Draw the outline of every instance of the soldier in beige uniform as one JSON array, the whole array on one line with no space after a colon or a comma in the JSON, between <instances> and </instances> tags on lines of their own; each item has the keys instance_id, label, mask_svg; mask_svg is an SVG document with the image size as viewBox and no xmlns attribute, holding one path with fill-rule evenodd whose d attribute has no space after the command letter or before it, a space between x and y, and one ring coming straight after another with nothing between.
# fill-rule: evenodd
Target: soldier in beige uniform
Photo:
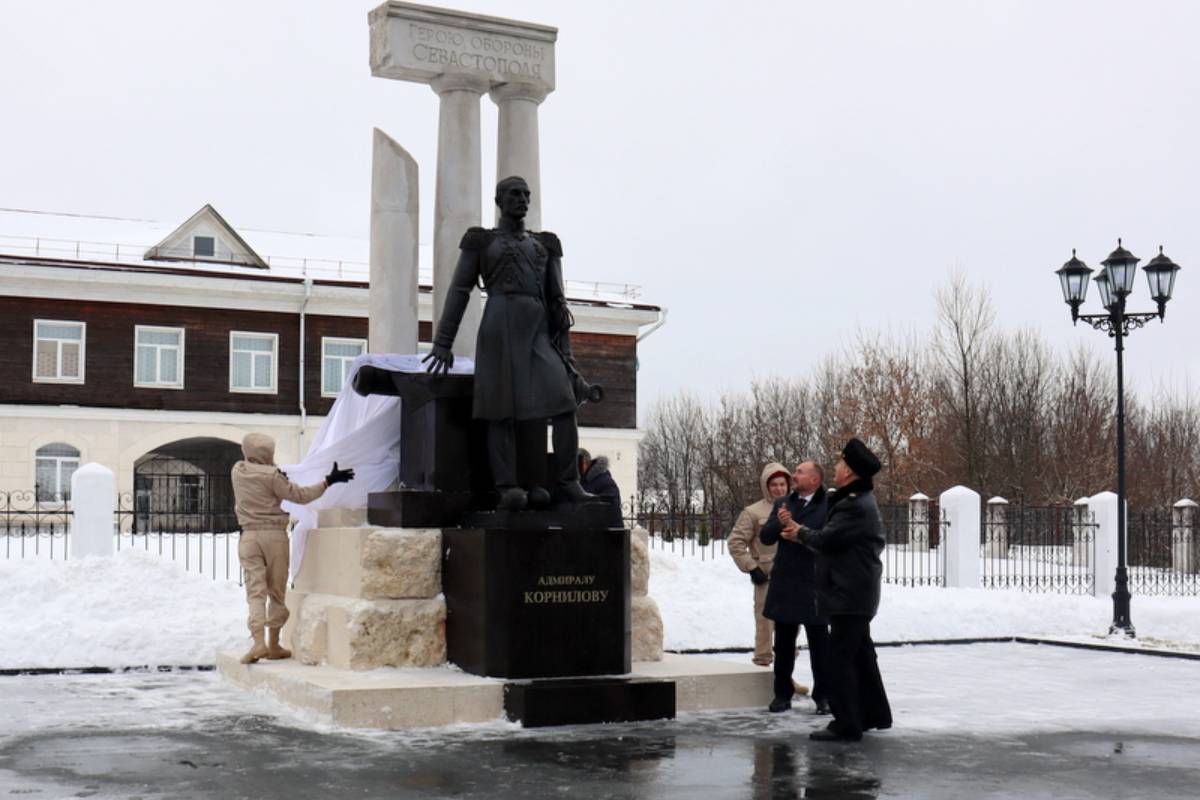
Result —
<instances>
[{"instance_id":1,"label":"soldier in beige uniform","mask_svg":"<svg viewBox=\"0 0 1200 800\"><path fill-rule=\"evenodd\" d=\"M281 509L282 499L304 505L320 497L330 485L354 478L353 469L339 470L335 462L329 475L320 483L305 487L295 486L274 463L275 442L269 435L251 432L243 440L242 448L245 459L234 464L231 475L235 499L235 510L242 530L238 551L243 572L249 611L248 624L253 640L252 648L240 659L243 664L253 663L264 657L271 659L288 659L292 653L279 644L279 633L289 615L285 602L289 565L288 514ZM264 627L269 630L269 641L264 641Z\"/></svg>"},{"instance_id":2,"label":"soldier in beige uniform","mask_svg":"<svg viewBox=\"0 0 1200 800\"><path fill-rule=\"evenodd\" d=\"M771 462L763 468L760 479L763 498L744 508L728 536L728 551L739 568L750 576L754 586L755 643L753 662L761 666L771 666L773 657L773 623L762 615L770 576L777 545L763 545L759 539L759 531L770 515L776 499L787 494L790 486L789 472L782 464Z\"/></svg>"}]
</instances>

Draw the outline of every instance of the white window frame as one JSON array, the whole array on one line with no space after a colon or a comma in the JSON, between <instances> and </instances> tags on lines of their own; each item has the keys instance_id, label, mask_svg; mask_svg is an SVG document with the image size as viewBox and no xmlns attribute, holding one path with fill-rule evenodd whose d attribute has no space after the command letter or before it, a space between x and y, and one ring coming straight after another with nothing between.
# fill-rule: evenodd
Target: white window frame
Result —
<instances>
[{"instance_id":1,"label":"white window frame","mask_svg":"<svg viewBox=\"0 0 1200 800\"><path fill-rule=\"evenodd\" d=\"M229 392L234 393L263 394L278 394L279 340L279 334L275 333L256 331L230 331L229 342ZM266 339L270 339L272 343L271 358L272 358L271 383L269 388L247 387L237 387L234 383L234 339L239 336ZM258 353L263 351L241 351L243 352ZM253 381L253 364L250 377Z\"/></svg>"},{"instance_id":2,"label":"white window frame","mask_svg":"<svg viewBox=\"0 0 1200 800\"><path fill-rule=\"evenodd\" d=\"M341 356L327 356L325 350L326 344L353 344L360 345L362 349L360 355L367 352L367 340L362 338L342 337L321 337L321 397L337 397L346 377L349 364L353 362L353 358L348 358ZM331 392L327 391L324 383L326 359L335 359L342 362L342 380L339 384L338 390Z\"/></svg>"},{"instance_id":3,"label":"white window frame","mask_svg":"<svg viewBox=\"0 0 1200 800\"><path fill-rule=\"evenodd\" d=\"M211 234L193 233L191 237L192 250L190 254L192 258L201 259L216 259L218 252L219 239L216 236ZM201 255L196 252L196 238L207 238L212 240L213 244L213 253L210 255Z\"/></svg>"},{"instance_id":4,"label":"white window frame","mask_svg":"<svg viewBox=\"0 0 1200 800\"><path fill-rule=\"evenodd\" d=\"M141 388L174 389L182 390L184 386L184 365L186 329L177 327L142 325L135 325L134 348L134 386ZM139 342L139 336L143 331L150 332L175 332L179 334L178 354L177 358L178 368L178 380L171 382L158 380L151 382L138 380L138 350L142 346ZM156 375L161 376L161 350L172 346L166 345L144 345L156 349Z\"/></svg>"},{"instance_id":5,"label":"white window frame","mask_svg":"<svg viewBox=\"0 0 1200 800\"><path fill-rule=\"evenodd\" d=\"M41 506L56 504L60 504L70 499L71 487L69 478L64 486L62 481L63 467L64 463L74 462L75 471L82 465L82 452L77 448L65 442L57 441L44 444L35 449L34 457L35 479L35 486L38 473L38 461L53 461L55 477L58 491L49 499L45 499L35 493L35 501ZM77 456L39 456L38 451L54 444L63 444L76 450Z\"/></svg>"},{"instance_id":6,"label":"white window frame","mask_svg":"<svg viewBox=\"0 0 1200 800\"><path fill-rule=\"evenodd\" d=\"M85 384L86 344L86 332L87 326L85 322L77 320L35 319L33 329L33 345L32 349L33 361L31 369L33 383L80 384ZM38 336L38 326L43 323L53 325L74 325L80 327L79 352L79 375L75 377L62 377L62 350L61 343L65 341L75 342L72 340L65 340ZM58 342L57 352L56 377L39 376L37 372L37 344L41 340Z\"/></svg>"}]
</instances>

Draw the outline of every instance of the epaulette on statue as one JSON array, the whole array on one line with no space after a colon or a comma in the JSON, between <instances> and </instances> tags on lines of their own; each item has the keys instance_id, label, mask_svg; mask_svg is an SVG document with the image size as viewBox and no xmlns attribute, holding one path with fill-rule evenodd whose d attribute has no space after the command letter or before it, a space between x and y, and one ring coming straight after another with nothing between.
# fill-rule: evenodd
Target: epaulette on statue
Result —
<instances>
[{"instance_id":1,"label":"epaulette on statue","mask_svg":"<svg viewBox=\"0 0 1200 800\"><path fill-rule=\"evenodd\" d=\"M472 226L466 231L460 243L460 249L465 250L485 250L495 236L495 230Z\"/></svg>"},{"instance_id":2,"label":"epaulette on statue","mask_svg":"<svg viewBox=\"0 0 1200 800\"><path fill-rule=\"evenodd\" d=\"M548 250L552 254L561 258L563 254L561 242L556 234L547 231L543 231L538 233L534 234Z\"/></svg>"}]
</instances>

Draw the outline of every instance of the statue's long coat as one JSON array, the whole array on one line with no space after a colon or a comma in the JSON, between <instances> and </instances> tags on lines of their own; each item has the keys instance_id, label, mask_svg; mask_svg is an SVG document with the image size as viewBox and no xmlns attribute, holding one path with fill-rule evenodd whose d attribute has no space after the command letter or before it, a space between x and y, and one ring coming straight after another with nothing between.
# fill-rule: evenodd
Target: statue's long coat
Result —
<instances>
[{"instance_id":1,"label":"statue's long coat","mask_svg":"<svg viewBox=\"0 0 1200 800\"><path fill-rule=\"evenodd\" d=\"M575 411L577 405L566 363L571 357L569 339L570 316L567 311L561 271L561 244L553 233L510 232L499 229L470 228L461 242L461 253L446 300L434 343L451 348L472 289L480 281L487 297L476 343L473 417L488 420L537 420Z\"/></svg>"}]
</instances>

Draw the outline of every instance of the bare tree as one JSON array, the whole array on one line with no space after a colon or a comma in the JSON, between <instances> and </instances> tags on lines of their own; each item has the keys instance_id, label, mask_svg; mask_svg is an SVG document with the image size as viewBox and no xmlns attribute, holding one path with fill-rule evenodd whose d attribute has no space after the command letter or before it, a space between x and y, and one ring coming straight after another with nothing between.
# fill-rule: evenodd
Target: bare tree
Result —
<instances>
[{"instance_id":1,"label":"bare tree","mask_svg":"<svg viewBox=\"0 0 1200 800\"><path fill-rule=\"evenodd\" d=\"M1069 354L1048 407L1049 431L1043 497L1049 502L1066 502L1107 489L1114 489L1115 461L1115 380L1113 374L1092 354L1080 347Z\"/></svg>"},{"instance_id":2,"label":"bare tree","mask_svg":"<svg viewBox=\"0 0 1200 800\"><path fill-rule=\"evenodd\" d=\"M1047 462L1044 444L1048 437L1050 420L1046 413L1052 402L1053 389L1060 374L1049 346L1032 331L1022 331L1012 336L994 337L987 349L980 373L983 414L987 428L984 438L984 452L988 465L989 484L980 487L981 491L1027 502L1041 496Z\"/></svg>"},{"instance_id":3,"label":"bare tree","mask_svg":"<svg viewBox=\"0 0 1200 800\"><path fill-rule=\"evenodd\" d=\"M684 391L668 399L660 401L648 415L647 432L639 451L639 490L642 502L664 506L672 513L680 513L691 507L702 497L703 455L708 428L704 408L700 401L689 392Z\"/></svg>"},{"instance_id":4,"label":"bare tree","mask_svg":"<svg viewBox=\"0 0 1200 800\"><path fill-rule=\"evenodd\" d=\"M960 269L951 273L948 283L935 292L937 319L934 335L934 351L940 359L942 371L938 385L942 398L952 413L948 430L957 440L957 450L965 482L980 486L985 482L979 415L980 397L979 377L981 362L994 321L994 313L986 287L969 285L965 275Z\"/></svg>"}]
</instances>

